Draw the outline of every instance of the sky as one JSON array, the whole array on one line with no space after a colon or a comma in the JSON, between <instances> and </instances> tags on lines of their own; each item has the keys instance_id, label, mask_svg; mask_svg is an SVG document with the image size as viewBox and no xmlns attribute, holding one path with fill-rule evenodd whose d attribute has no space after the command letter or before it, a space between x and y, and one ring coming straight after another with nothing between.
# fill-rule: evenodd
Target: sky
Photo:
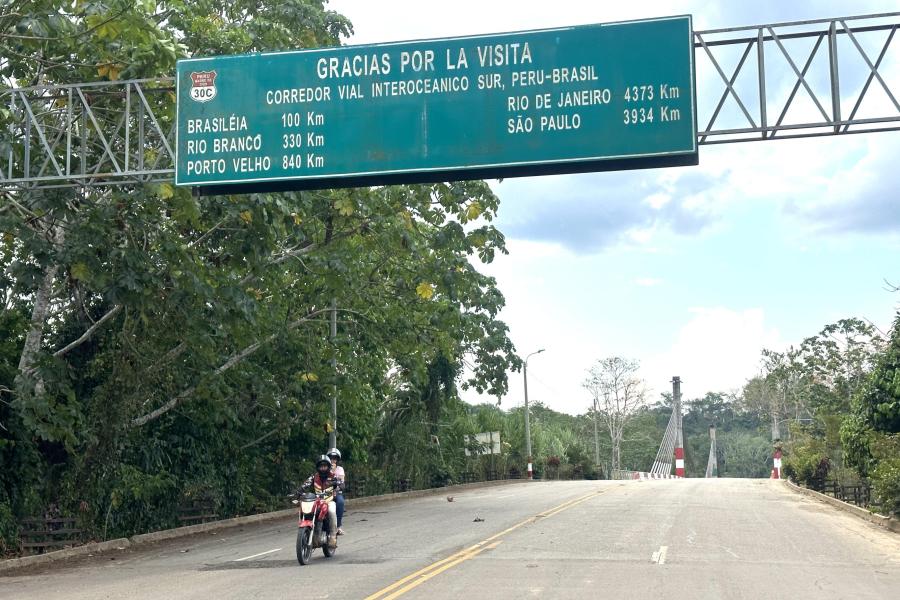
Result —
<instances>
[{"instance_id":1,"label":"sky","mask_svg":"<svg viewBox=\"0 0 900 600\"><path fill-rule=\"evenodd\" d=\"M502 202L495 225L505 234L509 253L481 268L495 278L508 303L501 314L521 357L544 347L546 351L528 360L529 399L566 413L584 414L592 400L581 385L595 360L614 355L639 360L650 400L669 389L672 376L681 376L685 398L702 397L707 391L734 392L759 371L762 348L781 350L819 332L824 325L849 316L866 319L887 332L900 306L900 294L889 291L888 282L900 285L900 168L900 132L701 146L699 166L663 169L506 179L489 183ZM628 2L557 0L553 2L332 0L328 6L352 20L355 34L346 43L361 44L535 29L692 13L695 30L889 12L898 8L893 1L735 2L685 0ZM868 73L865 63L852 46L839 46L841 87L849 92L841 112L847 116ZM702 129L725 87L710 63L697 58L698 123ZM793 84L787 62L771 61L770 97L786 99ZM893 40L880 71L895 95L900 88L900 40ZM809 84L820 95L827 89L827 57L821 50L811 64ZM875 81L858 117L894 109ZM786 122L816 119L817 108L802 90ZM500 402L505 409L523 404L522 373L511 373L509 392ZM795 61L806 59L813 41L784 42ZM860 43L874 63L885 37L872 37ZM739 108L729 99L720 118L741 127ZM729 76L739 57L727 51L717 56ZM755 67L736 81L738 92L753 84ZM466 391L463 398L474 403L498 400Z\"/></svg>"}]
</instances>

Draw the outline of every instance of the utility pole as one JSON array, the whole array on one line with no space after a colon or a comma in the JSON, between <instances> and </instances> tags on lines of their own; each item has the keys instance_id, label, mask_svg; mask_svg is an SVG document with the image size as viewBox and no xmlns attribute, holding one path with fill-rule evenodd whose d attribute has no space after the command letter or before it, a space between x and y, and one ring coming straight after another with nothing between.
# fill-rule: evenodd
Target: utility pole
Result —
<instances>
[{"instance_id":1,"label":"utility pole","mask_svg":"<svg viewBox=\"0 0 900 600\"><path fill-rule=\"evenodd\" d=\"M526 356L523 367L524 385L525 411L525 429L526 445L527 467L527 476L529 480L533 479L533 470L532 449L530 427L530 418L528 400L527 375L527 363L529 358L536 354L542 353L545 349L540 349Z\"/></svg>"},{"instance_id":2,"label":"utility pole","mask_svg":"<svg viewBox=\"0 0 900 600\"><path fill-rule=\"evenodd\" d=\"M675 475L678 477L684 477L685 473L685 469L683 439L682 416L681 387L681 381L679 376L674 376L672 381L673 387L673 398L675 406L676 422L676 442L674 450L675 464Z\"/></svg>"},{"instance_id":3,"label":"utility pole","mask_svg":"<svg viewBox=\"0 0 900 600\"><path fill-rule=\"evenodd\" d=\"M330 331L333 355L331 363L335 379L333 390L331 408L331 429L329 433L329 447L334 449L337 445L336 439L337 433L337 383L336 379L337 375L336 340L337 333L336 306L336 298L332 298L332 303Z\"/></svg>"}]
</instances>

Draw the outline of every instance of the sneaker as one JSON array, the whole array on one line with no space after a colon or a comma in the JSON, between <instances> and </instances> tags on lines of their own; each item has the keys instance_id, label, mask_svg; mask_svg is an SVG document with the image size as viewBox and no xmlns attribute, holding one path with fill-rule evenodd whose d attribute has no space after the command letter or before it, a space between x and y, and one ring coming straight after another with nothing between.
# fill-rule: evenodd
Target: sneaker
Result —
<instances>
[{"instance_id":1,"label":"sneaker","mask_svg":"<svg viewBox=\"0 0 900 600\"><path fill-rule=\"evenodd\" d=\"M336 535L341 536L339 535L344 535L345 532L344 531L341 527L338 527L336 534Z\"/></svg>"}]
</instances>

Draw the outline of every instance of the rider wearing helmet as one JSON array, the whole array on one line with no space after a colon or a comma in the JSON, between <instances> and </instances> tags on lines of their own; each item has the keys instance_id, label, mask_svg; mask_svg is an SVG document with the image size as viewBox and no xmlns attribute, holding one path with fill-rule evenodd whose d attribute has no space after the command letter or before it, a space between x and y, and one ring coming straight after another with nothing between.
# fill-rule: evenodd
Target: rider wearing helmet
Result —
<instances>
[{"instance_id":1,"label":"rider wearing helmet","mask_svg":"<svg viewBox=\"0 0 900 600\"><path fill-rule=\"evenodd\" d=\"M331 471L332 465L331 461L327 455L320 455L316 462L316 473L307 478L301 487L305 489L311 488L318 493L324 492L333 487L336 495L341 482L334 478ZM337 547L336 539L338 527L336 512L336 504L333 498L328 504L328 544L332 547Z\"/></svg>"},{"instance_id":2,"label":"rider wearing helmet","mask_svg":"<svg viewBox=\"0 0 900 600\"><path fill-rule=\"evenodd\" d=\"M341 452L336 448L332 448L326 453L331 462L331 475L334 480L339 481L341 485L336 491L335 499L337 520L337 535L343 535L342 524L342 519L344 512L344 507L343 484L345 481L345 472L343 467L338 464L341 459Z\"/></svg>"}]
</instances>

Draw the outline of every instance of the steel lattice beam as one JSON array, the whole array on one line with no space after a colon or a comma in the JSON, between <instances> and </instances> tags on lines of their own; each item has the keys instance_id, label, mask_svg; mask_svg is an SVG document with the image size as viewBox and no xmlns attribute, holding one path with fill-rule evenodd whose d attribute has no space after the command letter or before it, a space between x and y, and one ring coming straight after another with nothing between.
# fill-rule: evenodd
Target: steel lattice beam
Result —
<instances>
[{"instance_id":1,"label":"steel lattice beam","mask_svg":"<svg viewBox=\"0 0 900 600\"><path fill-rule=\"evenodd\" d=\"M698 79L698 143L710 144L900 130L900 40L900 12L693 32ZM9 110L8 130L0 133L0 190L139 184L172 180L174 169L174 79L154 79L8 89L0 91L0 107ZM848 71L848 62L857 68Z\"/></svg>"},{"instance_id":2,"label":"steel lattice beam","mask_svg":"<svg viewBox=\"0 0 900 600\"><path fill-rule=\"evenodd\" d=\"M900 12L703 31L694 32L698 85L699 144L707 144L900 130L900 65L896 32L900 27ZM848 82L847 63L857 66L852 75L864 74L865 82ZM729 75L723 65L725 58L739 52L740 57ZM705 69L713 71L711 85L701 78ZM878 53L873 61L871 52L875 47ZM722 95L712 95L718 85ZM722 110L730 105L730 114Z\"/></svg>"},{"instance_id":3,"label":"steel lattice beam","mask_svg":"<svg viewBox=\"0 0 900 600\"><path fill-rule=\"evenodd\" d=\"M174 169L174 80L170 78L155 79L7 89L0 92L0 106L10 111L11 119L6 144L0 144L0 190L143 183L171 180Z\"/></svg>"}]
</instances>

